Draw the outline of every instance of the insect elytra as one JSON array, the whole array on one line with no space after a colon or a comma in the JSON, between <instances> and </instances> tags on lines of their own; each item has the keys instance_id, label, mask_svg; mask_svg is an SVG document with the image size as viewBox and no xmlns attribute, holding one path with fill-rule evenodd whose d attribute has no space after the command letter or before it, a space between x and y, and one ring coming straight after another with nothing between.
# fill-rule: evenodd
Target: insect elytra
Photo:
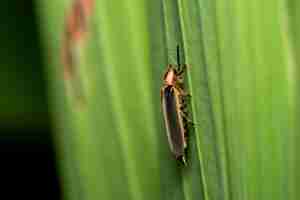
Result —
<instances>
[{"instance_id":1,"label":"insect elytra","mask_svg":"<svg viewBox=\"0 0 300 200\"><path fill-rule=\"evenodd\" d=\"M185 165L187 165L186 157L187 139L188 124L190 121L188 118L186 97L190 96L185 91L183 85L183 76L187 66L186 64L180 64L179 46L177 46L177 65L173 65L169 64L163 78L163 85L161 89L161 103L165 125L167 137L171 152L177 160L181 161Z\"/></svg>"}]
</instances>

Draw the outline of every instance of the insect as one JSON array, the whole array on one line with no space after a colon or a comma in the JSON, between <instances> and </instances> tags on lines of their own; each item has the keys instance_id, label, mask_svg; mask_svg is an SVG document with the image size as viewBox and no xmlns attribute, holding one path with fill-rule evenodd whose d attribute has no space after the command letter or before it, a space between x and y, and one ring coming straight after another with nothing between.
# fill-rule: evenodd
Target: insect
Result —
<instances>
[{"instance_id":1,"label":"insect","mask_svg":"<svg viewBox=\"0 0 300 200\"><path fill-rule=\"evenodd\" d=\"M180 64L179 46L177 46L177 65L173 65L169 64L163 78L163 85L161 89L161 103L165 125L168 140L171 151L175 158L181 162L185 165L187 165L186 159L187 137L188 126L191 121L188 117L187 108L187 99L190 95L184 91L183 82L183 76L187 66L186 64Z\"/></svg>"}]
</instances>

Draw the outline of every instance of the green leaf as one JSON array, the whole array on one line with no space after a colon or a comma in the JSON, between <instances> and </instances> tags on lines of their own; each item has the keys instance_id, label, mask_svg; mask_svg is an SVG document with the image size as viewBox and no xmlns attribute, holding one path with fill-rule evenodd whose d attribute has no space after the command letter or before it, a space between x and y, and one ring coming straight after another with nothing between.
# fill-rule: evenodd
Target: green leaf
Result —
<instances>
[{"instance_id":1,"label":"green leaf","mask_svg":"<svg viewBox=\"0 0 300 200\"><path fill-rule=\"evenodd\" d=\"M261 1L255 0L246 2L238 0L224 1L192 0L162 1L130 0L116 1L100 0L96 2L89 20L87 34L82 43L73 46L79 54L76 66L79 75L70 84L82 92L86 102L79 106L76 97L64 90L63 65L60 56L66 16L71 7L72 1L52 0L37 3L49 67L50 90L53 97L53 117L57 130L57 144L61 166L66 197L70 199L187 199L223 200L297 199L298 167L297 151L299 110L297 103L299 99L298 84L297 53L300 47L297 38L299 30L297 8L300 8L296 1L272 0ZM169 150L160 107L160 89L167 64L176 64L176 45L180 46L183 59L189 66L186 76L186 89L191 93L190 114L197 125L189 133L188 167L179 166L173 158Z\"/></svg>"}]
</instances>

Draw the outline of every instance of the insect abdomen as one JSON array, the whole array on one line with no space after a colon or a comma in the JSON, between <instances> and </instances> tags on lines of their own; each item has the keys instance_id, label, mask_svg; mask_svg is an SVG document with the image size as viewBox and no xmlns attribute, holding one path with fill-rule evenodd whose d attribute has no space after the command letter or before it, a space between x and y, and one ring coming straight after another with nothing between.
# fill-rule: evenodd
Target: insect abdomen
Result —
<instances>
[{"instance_id":1,"label":"insect abdomen","mask_svg":"<svg viewBox=\"0 0 300 200\"><path fill-rule=\"evenodd\" d=\"M162 89L162 102L163 112L168 139L169 144L172 152L175 156L177 158L184 156L185 142L183 123L182 117L180 116L179 99L179 93L175 87L171 86L168 86Z\"/></svg>"}]
</instances>

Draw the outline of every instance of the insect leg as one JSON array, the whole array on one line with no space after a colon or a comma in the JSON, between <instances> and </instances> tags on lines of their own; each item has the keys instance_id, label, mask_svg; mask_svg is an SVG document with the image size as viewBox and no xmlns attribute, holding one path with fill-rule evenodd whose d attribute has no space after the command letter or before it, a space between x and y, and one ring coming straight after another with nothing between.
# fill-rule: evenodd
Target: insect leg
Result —
<instances>
[{"instance_id":1,"label":"insect leg","mask_svg":"<svg viewBox=\"0 0 300 200\"><path fill-rule=\"evenodd\" d=\"M177 87L178 91L179 89L180 95L181 97L186 98L190 98L191 96L188 92L184 91L182 87Z\"/></svg>"},{"instance_id":2,"label":"insect leg","mask_svg":"<svg viewBox=\"0 0 300 200\"><path fill-rule=\"evenodd\" d=\"M176 157L177 162L178 161L185 166L187 166L187 162L185 156L186 155L180 155ZM184 153L186 153L185 151Z\"/></svg>"},{"instance_id":3,"label":"insect leg","mask_svg":"<svg viewBox=\"0 0 300 200\"><path fill-rule=\"evenodd\" d=\"M187 166L187 162L185 156L183 156L185 155L181 156L181 160L184 165Z\"/></svg>"},{"instance_id":4,"label":"insect leg","mask_svg":"<svg viewBox=\"0 0 300 200\"><path fill-rule=\"evenodd\" d=\"M192 121L188 116L186 111L180 110L180 114L183 118L183 119L187 121L187 122L192 124L193 122Z\"/></svg>"},{"instance_id":5,"label":"insect leg","mask_svg":"<svg viewBox=\"0 0 300 200\"><path fill-rule=\"evenodd\" d=\"M177 77L178 75L180 79L181 78L180 75L181 77L186 70L188 66L187 64L181 64L183 65L179 65L178 68Z\"/></svg>"},{"instance_id":6,"label":"insect leg","mask_svg":"<svg viewBox=\"0 0 300 200\"><path fill-rule=\"evenodd\" d=\"M182 97L183 102L188 101L191 99L191 95L188 93L184 93L186 94L182 94L181 99Z\"/></svg>"},{"instance_id":7,"label":"insect leg","mask_svg":"<svg viewBox=\"0 0 300 200\"><path fill-rule=\"evenodd\" d=\"M179 68L181 64L180 61L180 51L179 46L178 44L176 49L177 51L177 64Z\"/></svg>"}]
</instances>

